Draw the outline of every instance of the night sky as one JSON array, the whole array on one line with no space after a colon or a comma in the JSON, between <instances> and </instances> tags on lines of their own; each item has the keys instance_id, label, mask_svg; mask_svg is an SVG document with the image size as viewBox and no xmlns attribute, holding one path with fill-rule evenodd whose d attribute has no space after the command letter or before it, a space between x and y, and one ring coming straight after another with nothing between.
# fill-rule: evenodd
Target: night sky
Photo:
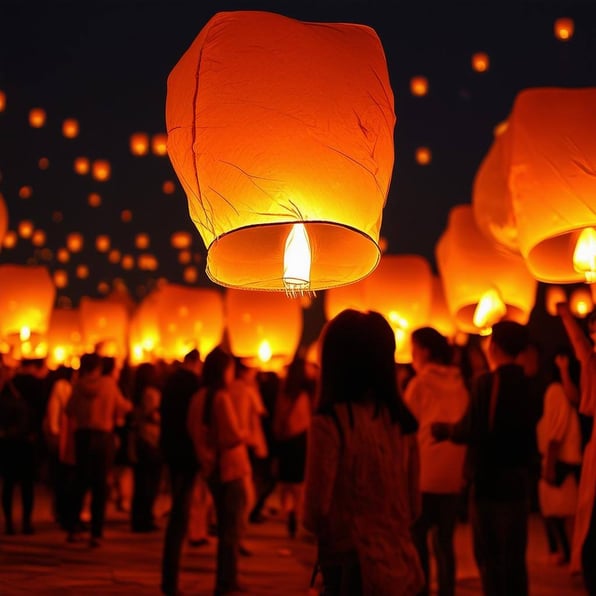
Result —
<instances>
[{"instance_id":1,"label":"night sky","mask_svg":"<svg viewBox=\"0 0 596 596\"><path fill-rule=\"evenodd\" d=\"M123 279L135 301L143 297L159 278L183 284L183 269L169 240L173 231L188 230L193 236L193 259L199 272L197 285L212 286L204 271L205 246L189 218L186 199L167 156L132 156L129 147L130 134L139 130L151 134L166 132L164 114L167 75L207 21L217 12L229 10L268 10L306 21L363 23L376 29L386 53L395 100L395 168L383 219L382 234L387 240L389 253L414 253L427 257L435 271L434 250L452 205L470 202L474 174L492 142L494 127L508 116L517 93L525 88L541 86L583 87L596 85L596 1L574 2L377 2L360 0L251 2L148 0L28 2L4 0L0 6L0 88L6 95L6 109L0 113L0 189L9 210L9 229L16 230L19 222L28 219L45 232L52 255L22 238L15 248L0 251L0 263L37 263L69 271L69 286L58 291L59 302L77 304L83 294L99 298L98 283ZM125 270L95 250L95 235L106 233L122 254L152 253L160 263L157 271ZM109 159L113 171L110 180L101 183L73 171L74 158ZM58 263L55 252L73 230L84 234L84 251L71 255L69 263ZM553 25L557 17L573 17L576 26L574 36L565 43L554 38ZM418 74L427 77L430 91L422 98L410 93L410 79ZM48 115L45 127L30 128L27 115L32 107L43 107ZM74 139L63 138L61 128L64 118L77 118L81 133ZM491 60L488 71L474 72L470 59L475 52L486 52ZM422 145L433 151L430 165L416 164L415 150ZM134 247L135 234L149 233L151 246L142 252ZM91 272L87 280L76 278L76 265L85 263ZM99 193L103 201L99 207L88 206L88 194ZM164 194L161 187L166 180L177 182L174 194ZM33 194L24 200L18 196L22 186L30 186ZM132 221L122 222L121 211L131 210ZM49 159L49 167L43 171L38 164L41 157Z\"/></svg>"}]
</instances>

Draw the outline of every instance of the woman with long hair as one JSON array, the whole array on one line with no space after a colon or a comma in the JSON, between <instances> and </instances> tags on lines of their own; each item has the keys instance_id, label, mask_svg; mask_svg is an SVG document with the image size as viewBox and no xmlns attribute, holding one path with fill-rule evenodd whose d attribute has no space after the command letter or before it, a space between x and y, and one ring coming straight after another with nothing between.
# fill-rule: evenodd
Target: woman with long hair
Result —
<instances>
[{"instance_id":1,"label":"woman with long hair","mask_svg":"<svg viewBox=\"0 0 596 596\"><path fill-rule=\"evenodd\" d=\"M246 490L246 478L252 475L245 437L240 428L228 388L234 379L235 366L233 356L218 346L206 356L202 372L203 386L192 398L188 416L188 427L200 465L200 473L206 480L212 495L216 516L218 544L217 552L215 596L228 594L239 590L237 561L244 524L247 499Z\"/></svg>"},{"instance_id":2,"label":"woman with long hair","mask_svg":"<svg viewBox=\"0 0 596 596\"><path fill-rule=\"evenodd\" d=\"M310 427L307 456L304 504L304 527L316 535L318 546L318 563L322 572L325 595L369 594L415 595L424 586L424 577L410 531L420 506L418 479L419 465L416 440L417 422L400 397L397 389L394 358L395 338L390 325L378 312L363 313L348 308L326 324L322 335L321 366L317 408Z\"/></svg>"}]
</instances>

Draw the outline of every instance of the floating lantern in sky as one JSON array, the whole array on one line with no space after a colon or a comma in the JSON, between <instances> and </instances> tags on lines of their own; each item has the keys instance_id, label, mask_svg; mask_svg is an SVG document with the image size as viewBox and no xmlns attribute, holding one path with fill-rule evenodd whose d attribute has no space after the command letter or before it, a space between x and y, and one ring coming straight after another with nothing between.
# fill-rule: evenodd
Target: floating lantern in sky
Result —
<instances>
[{"instance_id":1,"label":"floating lantern in sky","mask_svg":"<svg viewBox=\"0 0 596 596\"><path fill-rule=\"evenodd\" d=\"M121 252L117 249L111 249L108 254L108 261L113 264L119 263L122 257L122 256Z\"/></svg>"},{"instance_id":2,"label":"floating lantern in sky","mask_svg":"<svg viewBox=\"0 0 596 596\"><path fill-rule=\"evenodd\" d=\"M76 268L76 274L77 278L82 279L87 279L89 276L89 268L87 265L83 264L79 264Z\"/></svg>"},{"instance_id":3,"label":"floating lantern in sky","mask_svg":"<svg viewBox=\"0 0 596 596\"><path fill-rule=\"evenodd\" d=\"M44 171L48 169L50 164L48 159L47 157L43 157L38 160L38 165L39 169Z\"/></svg>"},{"instance_id":4,"label":"floating lantern in sky","mask_svg":"<svg viewBox=\"0 0 596 596\"><path fill-rule=\"evenodd\" d=\"M137 266L140 270L151 271L155 271L158 269L159 263L155 255L147 253L141 253L137 258Z\"/></svg>"},{"instance_id":5,"label":"floating lantern in sky","mask_svg":"<svg viewBox=\"0 0 596 596\"><path fill-rule=\"evenodd\" d=\"M584 318L593 310L594 306L592 294L589 288L585 286L580 286L571 292L569 300L569 307L572 313L579 318Z\"/></svg>"},{"instance_id":6,"label":"floating lantern in sky","mask_svg":"<svg viewBox=\"0 0 596 596\"><path fill-rule=\"evenodd\" d=\"M164 181L162 186L162 190L164 194L173 194L175 191L175 186L174 182L170 180L165 180L167 181Z\"/></svg>"},{"instance_id":7,"label":"floating lantern in sky","mask_svg":"<svg viewBox=\"0 0 596 596\"><path fill-rule=\"evenodd\" d=\"M56 252L56 256L57 260L61 263L67 263L70 259L70 254L68 250L64 247L59 247Z\"/></svg>"},{"instance_id":8,"label":"floating lantern in sky","mask_svg":"<svg viewBox=\"0 0 596 596\"><path fill-rule=\"evenodd\" d=\"M432 296L432 271L429 263L423 256L406 254L393 255L385 254L374 272L364 280L364 302L366 309L377 311L385 317L394 330L396 341L396 349L395 358L397 362L404 363L411 362L411 331L426 324L429 316Z\"/></svg>"},{"instance_id":9,"label":"floating lantern in sky","mask_svg":"<svg viewBox=\"0 0 596 596\"><path fill-rule=\"evenodd\" d=\"M95 245L98 252L106 252L110 249L111 243L109 236L105 235L100 235L96 237Z\"/></svg>"},{"instance_id":10,"label":"floating lantern in sky","mask_svg":"<svg viewBox=\"0 0 596 596\"><path fill-rule=\"evenodd\" d=\"M42 247L45 244L46 240L46 235L44 231L40 229L35 229L31 238L31 242L34 246L38 247Z\"/></svg>"},{"instance_id":11,"label":"floating lantern in sky","mask_svg":"<svg viewBox=\"0 0 596 596\"><path fill-rule=\"evenodd\" d=\"M16 246L18 239L17 233L13 230L7 230L2 241L3 248L10 249L14 248Z\"/></svg>"},{"instance_id":12,"label":"floating lantern in sky","mask_svg":"<svg viewBox=\"0 0 596 596\"><path fill-rule=\"evenodd\" d=\"M301 22L278 14L256 11L219 12L209 21L169 75L166 105L168 153L188 199L190 214L208 249L206 271L211 280L224 286L297 292L337 287L365 278L376 266L380 256L378 237L394 161L393 139L395 115L385 56L378 35L369 27L353 24ZM300 248L303 272L288 272L286 254Z\"/></svg>"},{"instance_id":13,"label":"floating lantern in sky","mask_svg":"<svg viewBox=\"0 0 596 596\"><path fill-rule=\"evenodd\" d=\"M135 237L135 247L139 249L140 250L144 250L148 248L150 244L150 239L148 234L146 233L138 233Z\"/></svg>"},{"instance_id":14,"label":"floating lantern in sky","mask_svg":"<svg viewBox=\"0 0 596 596\"><path fill-rule=\"evenodd\" d=\"M44 109L40 108L32 108L29 113L29 123L31 127L36 128L40 128L44 126L46 122L46 113Z\"/></svg>"},{"instance_id":15,"label":"floating lantern in sky","mask_svg":"<svg viewBox=\"0 0 596 596\"><path fill-rule=\"evenodd\" d=\"M6 95L4 91L0 90L0 112L1 112L5 111L6 107Z\"/></svg>"},{"instance_id":16,"label":"floating lantern in sky","mask_svg":"<svg viewBox=\"0 0 596 596\"><path fill-rule=\"evenodd\" d=\"M94 207L98 207L100 206L102 201L101 197L102 196L97 193L90 193L88 196L88 202L89 206Z\"/></svg>"},{"instance_id":17,"label":"floating lantern in sky","mask_svg":"<svg viewBox=\"0 0 596 596\"><path fill-rule=\"evenodd\" d=\"M111 167L109 161L105 160L95 160L92 164L92 175L95 180L100 181L107 181L111 176Z\"/></svg>"},{"instance_id":18,"label":"floating lantern in sky","mask_svg":"<svg viewBox=\"0 0 596 596\"><path fill-rule=\"evenodd\" d=\"M236 356L246 360L247 364L264 369L279 371L292 360L300 342L303 326L302 310L298 299L288 299L285 295L274 292L264 292L227 289L224 300L228 335L231 352Z\"/></svg>"},{"instance_id":19,"label":"floating lantern in sky","mask_svg":"<svg viewBox=\"0 0 596 596\"><path fill-rule=\"evenodd\" d=\"M131 210L129 209L123 209L121 213L121 221L124 223L128 223L132 221L133 215Z\"/></svg>"},{"instance_id":20,"label":"floating lantern in sky","mask_svg":"<svg viewBox=\"0 0 596 596\"><path fill-rule=\"evenodd\" d=\"M192 265L188 265L190 266L185 267L183 273L183 278L186 283L191 284L196 283L199 277L198 271L196 267Z\"/></svg>"},{"instance_id":21,"label":"floating lantern in sky","mask_svg":"<svg viewBox=\"0 0 596 596\"><path fill-rule=\"evenodd\" d=\"M77 120L73 118L68 118L63 121L62 128L62 133L64 137L69 139L76 138L79 133L79 124Z\"/></svg>"},{"instance_id":22,"label":"floating lantern in sky","mask_svg":"<svg viewBox=\"0 0 596 596\"><path fill-rule=\"evenodd\" d=\"M26 186L22 186L19 190L18 194L20 199L27 199L31 198L32 194L33 194L32 187L27 185Z\"/></svg>"},{"instance_id":23,"label":"floating lantern in sky","mask_svg":"<svg viewBox=\"0 0 596 596\"><path fill-rule=\"evenodd\" d=\"M48 353L47 364L50 369L55 369L60 365L73 366L78 363L79 357L83 354L82 343L82 338L80 320L80 313L78 309L54 308L51 312L47 334Z\"/></svg>"},{"instance_id":24,"label":"floating lantern in sky","mask_svg":"<svg viewBox=\"0 0 596 596\"><path fill-rule=\"evenodd\" d=\"M81 175L85 175L89 173L90 169L90 163L88 158L84 157L77 157L74 161L74 169L77 174Z\"/></svg>"},{"instance_id":25,"label":"floating lantern in sky","mask_svg":"<svg viewBox=\"0 0 596 596\"><path fill-rule=\"evenodd\" d=\"M489 57L486 53L482 52L478 52L473 55L471 60L472 66L475 71L480 73L485 72L489 69L490 61Z\"/></svg>"},{"instance_id":26,"label":"floating lantern in sky","mask_svg":"<svg viewBox=\"0 0 596 596\"><path fill-rule=\"evenodd\" d=\"M134 268L135 264L135 260L133 256L130 254L123 254L121 260L121 264L122 268L126 270L130 270Z\"/></svg>"},{"instance_id":27,"label":"floating lantern in sky","mask_svg":"<svg viewBox=\"0 0 596 596\"><path fill-rule=\"evenodd\" d=\"M191 262L192 256L189 250L183 250L178 253L178 262L181 264L187 264Z\"/></svg>"},{"instance_id":28,"label":"floating lantern in sky","mask_svg":"<svg viewBox=\"0 0 596 596\"><path fill-rule=\"evenodd\" d=\"M68 286L68 274L66 270L62 269L56 269L53 273L53 279L54 283L57 288L62 289Z\"/></svg>"},{"instance_id":29,"label":"floating lantern in sky","mask_svg":"<svg viewBox=\"0 0 596 596\"><path fill-rule=\"evenodd\" d=\"M189 232L183 231L175 231L171 236L170 240L172 247L180 250L189 248L192 244L192 236Z\"/></svg>"},{"instance_id":30,"label":"floating lantern in sky","mask_svg":"<svg viewBox=\"0 0 596 596\"><path fill-rule=\"evenodd\" d=\"M567 41L573 37L574 31L574 21L570 18L562 17L555 20L554 25L554 33L556 38L562 41Z\"/></svg>"},{"instance_id":31,"label":"floating lantern in sky","mask_svg":"<svg viewBox=\"0 0 596 596\"><path fill-rule=\"evenodd\" d=\"M19 222L17 229L20 237L26 239L31 238L34 230L34 223L30 220L23 220Z\"/></svg>"},{"instance_id":32,"label":"floating lantern in sky","mask_svg":"<svg viewBox=\"0 0 596 596\"><path fill-rule=\"evenodd\" d=\"M142 132L135 132L130 137L130 150L133 155L138 156L143 156L147 154L149 150L149 138L147 134Z\"/></svg>"},{"instance_id":33,"label":"floating lantern in sky","mask_svg":"<svg viewBox=\"0 0 596 596\"><path fill-rule=\"evenodd\" d=\"M80 252L83 248L84 243L84 239L82 234L78 232L72 232L67 235L66 240L66 246L70 252L75 253Z\"/></svg>"},{"instance_id":34,"label":"floating lantern in sky","mask_svg":"<svg viewBox=\"0 0 596 596\"><path fill-rule=\"evenodd\" d=\"M416 162L420 165L427 165L431 162L432 158L432 153L428 147L417 147L415 154Z\"/></svg>"},{"instance_id":35,"label":"floating lantern in sky","mask_svg":"<svg viewBox=\"0 0 596 596\"><path fill-rule=\"evenodd\" d=\"M519 256L501 251L483 235L476 223L471 204L459 204L450 210L446 229L438 240L435 251L438 268L442 279L448 307L459 329L467 333L489 333L493 323L504 318L526 324L535 303L537 283L530 273L523 259Z\"/></svg>"},{"instance_id":36,"label":"floating lantern in sky","mask_svg":"<svg viewBox=\"0 0 596 596\"><path fill-rule=\"evenodd\" d=\"M410 79L410 90L413 96L425 96L428 92L428 81L426 77L422 76L415 76Z\"/></svg>"},{"instance_id":37,"label":"floating lantern in sky","mask_svg":"<svg viewBox=\"0 0 596 596\"><path fill-rule=\"evenodd\" d=\"M157 133L152 136L151 141L151 148L154 155L163 156L167 155L167 142L168 138L166 133Z\"/></svg>"},{"instance_id":38,"label":"floating lantern in sky","mask_svg":"<svg viewBox=\"0 0 596 596\"><path fill-rule=\"evenodd\" d=\"M577 241L587 239L582 230L596 227L596 177L593 172L596 152L596 87L576 88L537 88L524 90L516 98L509 120L511 132L509 184L517 228L520 251L533 275L540 281L551 283L570 283L587 281L595 272L592 268L596 262L596 257L588 255L587 249L577 247Z\"/></svg>"},{"instance_id":39,"label":"floating lantern in sky","mask_svg":"<svg viewBox=\"0 0 596 596\"><path fill-rule=\"evenodd\" d=\"M567 302L567 295L565 291L561 286L555 285L549 285L545 291L545 307L548 314L552 316L557 316L557 310L556 305L560 302Z\"/></svg>"}]
</instances>

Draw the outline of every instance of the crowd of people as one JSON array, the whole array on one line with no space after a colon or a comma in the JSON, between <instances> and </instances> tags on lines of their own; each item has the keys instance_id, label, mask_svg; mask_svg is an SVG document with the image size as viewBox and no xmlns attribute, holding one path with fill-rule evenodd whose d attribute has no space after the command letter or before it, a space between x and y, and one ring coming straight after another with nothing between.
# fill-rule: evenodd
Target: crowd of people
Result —
<instances>
[{"instance_id":1,"label":"crowd of people","mask_svg":"<svg viewBox=\"0 0 596 596\"><path fill-rule=\"evenodd\" d=\"M267 522L267 502L276 489L289 541L304 531L317 542L316 573L321 572L325 595L429 595L433 556L439 595L454 596L456 585L455 529L460 519L471 524L474 555L486 596L530 594L526 557L529 515L533 508L543 517L549 561L581 574L588 594L596 596L596 517L593 513L596 488L596 441L590 434L596 403L596 313L587 319L588 335L563 303L558 311L570 342L547 355L551 369L540 375L539 346L530 340L527 327L508 320L494 324L491 336L458 348L430 326L412 332L412 364L395 365L395 336L389 323L379 313L344 310L323 327L317 365L297 354L283 373L264 372L249 366L220 346L203 356L193 349L179 362L130 365L96 352L82 355L78 369L63 367L48 372L43 360L23 360L16 368L0 365L0 466L5 534L34 533L35 483L44 475L53 489L53 515L69 542L86 541L93 549L102 545L108 499L129 513L131 531L142 533L160 530L155 510L159 492L167 492L169 504L163 542L161 589L164 595L179 595L179 568L185 542L197 548L217 538L215 596L250 591L239 582L239 557L252 554L247 534L248 525ZM14 522L13 501L17 485L22 499L20 527ZM130 472L130 491L125 487L125 469Z\"/></svg>"}]
</instances>

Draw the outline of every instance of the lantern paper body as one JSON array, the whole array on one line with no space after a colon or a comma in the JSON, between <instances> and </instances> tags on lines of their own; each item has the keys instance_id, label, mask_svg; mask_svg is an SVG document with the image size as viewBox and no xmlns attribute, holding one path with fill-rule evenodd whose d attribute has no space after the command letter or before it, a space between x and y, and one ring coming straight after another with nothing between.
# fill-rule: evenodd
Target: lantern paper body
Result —
<instances>
[{"instance_id":1,"label":"lantern paper body","mask_svg":"<svg viewBox=\"0 0 596 596\"><path fill-rule=\"evenodd\" d=\"M56 290L50 274L46 268L41 266L11 265L0 265L0 337L9 343L14 350L13 355L19 358L23 356L35 357L46 356L35 351L40 342L47 332L51 313L56 294Z\"/></svg>"},{"instance_id":2,"label":"lantern paper body","mask_svg":"<svg viewBox=\"0 0 596 596\"><path fill-rule=\"evenodd\" d=\"M279 370L291 361L298 347L301 338L303 327L302 311L299 300L287 298L284 294L228 289L226 293L225 304L228 337L231 351L235 356L245 359L247 364L269 370ZM266 345L270 358L263 360L261 350Z\"/></svg>"},{"instance_id":3,"label":"lantern paper body","mask_svg":"<svg viewBox=\"0 0 596 596\"><path fill-rule=\"evenodd\" d=\"M509 152L509 144L510 136L507 126L502 128L496 134L492 145L481 163L474 180L472 203L475 220L481 232L499 248L506 252L519 255L518 236L508 182L510 157Z\"/></svg>"},{"instance_id":4,"label":"lantern paper body","mask_svg":"<svg viewBox=\"0 0 596 596\"><path fill-rule=\"evenodd\" d=\"M129 332L129 357L132 364L139 364L143 362L151 362L157 355L161 356L160 347L159 315L158 308L159 304L158 295L159 291L153 291L142 300L135 309L130 319Z\"/></svg>"},{"instance_id":5,"label":"lantern paper body","mask_svg":"<svg viewBox=\"0 0 596 596\"><path fill-rule=\"evenodd\" d=\"M536 88L524 91L517 96L509 121L511 130L511 165L509 181L518 234L520 250L532 274L540 281L551 283L569 283L586 281L584 275L573 269L573 253L578 235L583 228L596 225L596 134L596 87L581 89Z\"/></svg>"},{"instance_id":6,"label":"lantern paper body","mask_svg":"<svg viewBox=\"0 0 596 596\"><path fill-rule=\"evenodd\" d=\"M537 284L521 257L506 254L498 250L480 231L476 224L471 205L457 205L450 210L447 227L437 243L436 250L437 265L443 281L447 303L459 329L468 333L479 333L480 331L473 323L474 312L483 295L491 289L497 290L506 308L506 313L503 317L526 325L535 302Z\"/></svg>"},{"instance_id":7,"label":"lantern paper body","mask_svg":"<svg viewBox=\"0 0 596 596\"><path fill-rule=\"evenodd\" d=\"M174 284L168 284L159 289L159 297L158 316L160 336L160 341L163 358L167 360L182 360L185 354L194 348L198 349L203 360L207 354L222 341L224 330L224 315L223 296L216 290L197 288L191 288Z\"/></svg>"},{"instance_id":8,"label":"lantern paper body","mask_svg":"<svg viewBox=\"0 0 596 596\"><path fill-rule=\"evenodd\" d=\"M106 299L95 299L84 296L80 302L81 326L85 351L93 351L97 349L102 355L115 357L121 359L127 355L127 345L129 318L127 306L123 302Z\"/></svg>"},{"instance_id":9,"label":"lantern paper body","mask_svg":"<svg viewBox=\"0 0 596 596\"><path fill-rule=\"evenodd\" d=\"M396 333L396 361L402 363L411 362L411 331L427 323L430 310L432 291L432 273L428 261L420 255L384 255L375 271L363 282L365 287L365 305L367 310L377 311L387 319Z\"/></svg>"},{"instance_id":10,"label":"lantern paper body","mask_svg":"<svg viewBox=\"0 0 596 596\"><path fill-rule=\"evenodd\" d=\"M283 290L283 259L286 239L294 223L305 223L311 249L310 290L317 290L347 284L367 276L377 266L379 230L393 168L393 134L395 123L393 100L384 53L378 36L371 28L356 24L306 23L264 11L219 12L209 21L169 75L166 112L169 157L188 197L190 215L208 248L207 273L213 281L228 287Z\"/></svg>"},{"instance_id":11,"label":"lantern paper body","mask_svg":"<svg viewBox=\"0 0 596 596\"><path fill-rule=\"evenodd\" d=\"M51 313L47 335L48 351L48 367L54 369L60 365L73 366L84 351L82 341L81 322L80 311L77 309L66 309L54 308Z\"/></svg>"},{"instance_id":12,"label":"lantern paper body","mask_svg":"<svg viewBox=\"0 0 596 596\"><path fill-rule=\"evenodd\" d=\"M458 330L452 315L449 310L446 299L442 279L437 276L433 276L432 285L432 291L430 312L428 320L428 325L434 328L447 338L454 339L457 335Z\"/></svg>"},{"instance_id":13,"label":"lantern paper body","mask_svg":"<svg viewBox=\"0 0 596 596\"><path fill-rule=\"evenodd\" d=\"M352 309L360 311L365 311L364 281L360 281L352 284L327 290L324 296L324 311L326 320L329 321L342 311L346 309Z\"/></svg>"}]
</instances>

